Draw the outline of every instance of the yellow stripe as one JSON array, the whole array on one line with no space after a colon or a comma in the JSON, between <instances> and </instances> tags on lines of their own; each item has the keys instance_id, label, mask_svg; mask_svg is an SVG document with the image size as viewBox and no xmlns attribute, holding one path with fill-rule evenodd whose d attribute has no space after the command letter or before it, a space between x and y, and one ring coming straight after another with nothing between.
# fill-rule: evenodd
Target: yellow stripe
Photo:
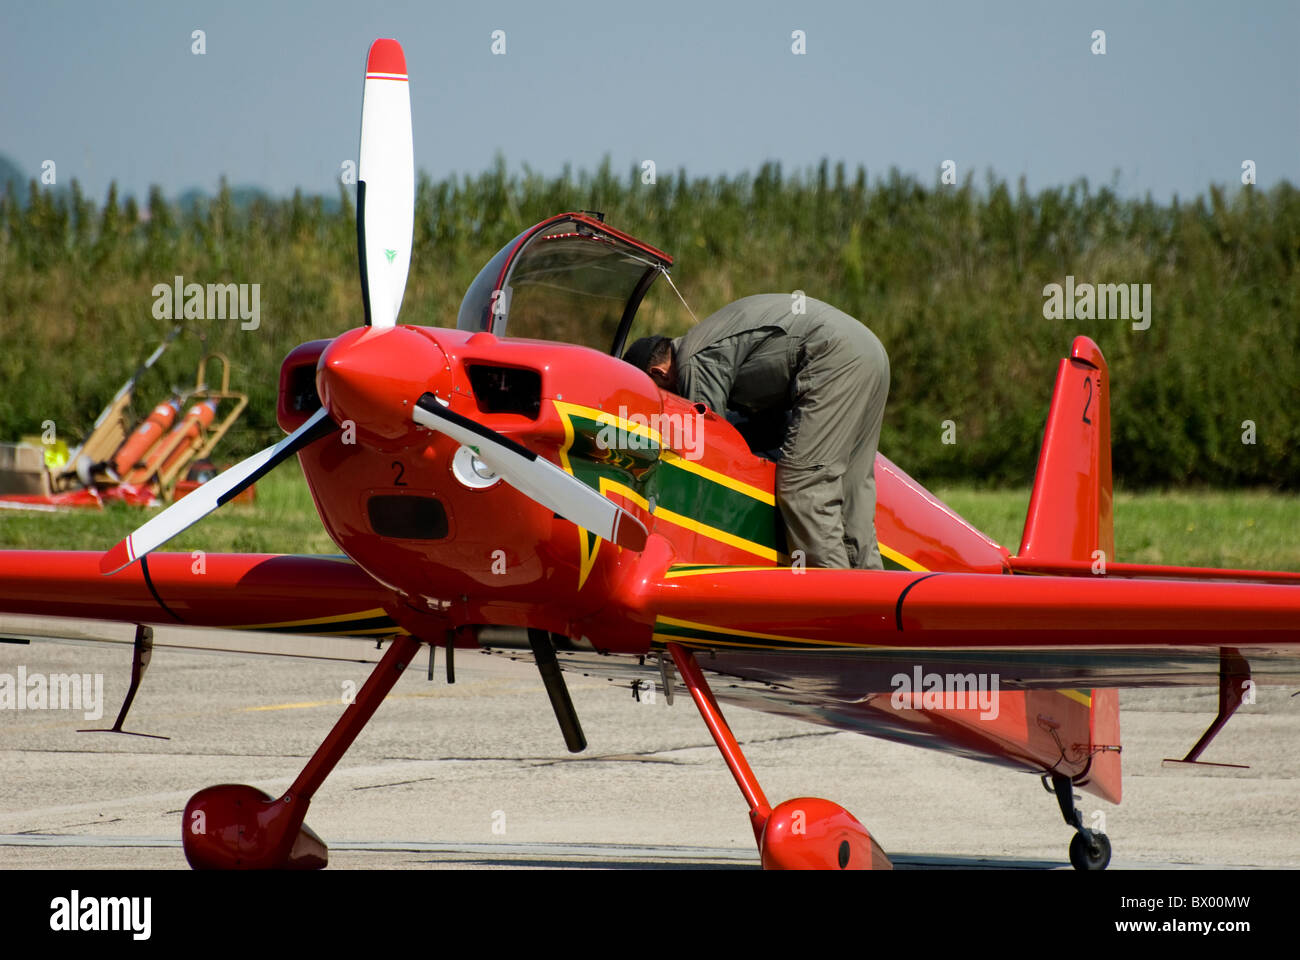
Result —
<instances>
[{"instance_id":1,"label":"yellow stripe","mask_svg":"<svg viewBox=\"0 0 1300 960\"><path fill-rule=\"evenodd\" d=\"M607 425L619 428L625 432L652 439L662 450L663 444L660 434L647 426L640 425L601 410L554 399L553 404L562 415L571 416L575 415ZM572 439L572 428L570 424L566 434L568 439Z\"/></svg>"},{"instance_id":2,"label":"yellow stripe","mask_svg":"<svg viewBox=\"0 0 1300 960\"><path fill-rule=\"evenodd\" d=\"M564 430L564 441L558 452L563 470L576 479L568 454L575 440L571 417L573 413L586 411L592 413L599 413L588 408L556 400L552 400L554 405L561 418ZM598 537L595 542L589 545L586 530L580 527L577 531L579 543L579 569L578 590L582 588L593 567L601 541Z\"/></svg>"},{"instance_id":3,"label":"yellow stripe","mask_svg":"<svg viewBox=\"0 0 1300 960\"><path fill-rule=\"evenodd\" d=\"M781 558L776 550L707 525L693 519L656 505L652 515L657 519L662 519L707 537L776 562ZM613 492L625 497L635 503L643 509L650 513L649 501L624 484L601 477L599 481L601 495Z\"/></svg>"},{"instance_id":4,"label":"yellow stripe","mask_svg":"<svg viewBox=\"0 0 1300 960\"><path fill-rule=\"evenodd\" d=\"M791 568L779 567L739 566L711 566L703 569L683 570L674 572L671 568L664 579L673 579L692 576L739 572L779 570L787 570Z\"/></svg>"},{"instance_id":5,"label":"yellow stripe","mask_svg":"<svg viewBox=\"0 0 1300 960\"><path fill-rule=\"evenodd\" d=\"M742 647L746 649L785 650L792 649L784 646L776 646L753 642L731 642L716 640L702 640L694 638L687 638L675 635L654 633L651 640L666 643L677 643L684 646L697 647L705 650L718 647Z\"/></svg>"},{"instance_id":6,"label":"yellow stripe","mask_svg":"<svg viewBox=\"0 0 1300 960\"><path fill-rule=\"evenodd\" d=\"M643 426L601 410L554 399L553 404L561 414L576 415L652 440L660 447L661 458L665 463L693 473L771 506L776 506L773 494L686 459L664 444L661 434L648 426ZM572 425L566 416L566 437L565 452L572 445L573 437Z\"/></svg>"},{"instance_id":7,"label":"yellow stripe","mask_svg":"<svg viewBox=\"0 0 1300 960\"><path fill-rule=\"evenodd\" d=\"M575 440L571 417L576 415L651 439L659 446L662 461L688 471L769 505L776 505L771 494L685 459L665 448L660 434L647 426L642 426L601 410L559 400L551 400L563 422L565 440L559 451L562 468L571 475L575 475L568 454ZM669 510L656 507L653 515L685 529L776 563L784 558L777 551ZM599 538L589 549L585 533L579 529L580 542L579 590L593 567L601 542ZM598 491L603 495L614 490L649 511L649 502L624 485L601 477Z\"/></svg>"},{"instance_id":8,"label":"yellow stripe","mask_svg":"<svg viewBox=\"0 0 1300 960\"><path fill-rule=\"evenodd\" d=\"M767 567L735 565L713 565L697 569L683 570L669 570L664 579L674 579L684 577L758 571L789 571L793 568L786 566L774 566ZM928 569L899 553L881 544L880 549L883 555L915 572L929 572ZM808 567L803 569L802 573L830 572L839 568Z\"/></svg>"},{"instance_id":9,"label":"yellow stripe","mask_svg":"<svg viewBox=\"0 0 1300 960\"><path fill-rule=\"evenodd\" d=\"M585 530L579 527L580 551L579 590L583 586L593 566L597 554L604 539L597 536L589 551ZM599 480L599 491L603 497L613 493L623 496L637 504L649 513L649 504L647 500L625 485L600 475Z\"/></svg>"},{"instance_id":10,"label":"yellow stripe","mask_svg":"<svg viewBox=\"0 0 1300 960\"><path fill-rule=\"evenodd\" d=\"M780 554L775 550L699 522L691 518L657 506L653 512L655 517L737 548L771 560L775 562L780 559ZM648 501L626 485L601 477L599 481L600 494L616 493L630 500L648 512L651 510ZM783 569L781 568L732 568L723 569Z\"/></svg>"},{"instance_id":11,"label":"yellow stripe","mask_svg":"<svg viewBox=\"0 0 1300 960\"><path fill-rule=\"evenodd\" d=\"M776 550L702 523L686 516L656 505L653 516L707 537L775 562L782 557ZM600 491L602 495L612 492L619 493L650 513L650 502L625 485L600 477Z\"/></svg>"},{"instance_id":12,"label":"yellow stripe","mask_svg":"<svg viewBox=\"0 0 1300 960\"><path fill-rule=\"evenodd\" d=\"M776 550L705 524L657 505L654 515L657 519L661 519L725 544L774 562L780 561L781 556Z\"/></svg>"},{"instance_id":13,"label":"yellow stripe","mask_svg":"<svg viewBox=\"0 0 1300 960\"><path fill-rule=\"evenodd\" d=\"M879 550L881 554L913 572L930 572L928 569L910 558L889 547L882 542L878 542Z\"/></svg>"},{"instance_id":14,"label":"yellow stripe","mask_svg":"<svg viewBox=\"0 0 1300 960\"><path fill-rule=\"evenodd\" d=\"M599 479L599 487L601 495L606 495L610 492L616 493L635 503L644 510L650 512L649 501L625 485L602 476Z\"/></svg>"},{"instance_id":15,"label":"yellow stripe","mask_svg":"<svg viewBox=\"0 0 1300 960\"><path fill-rule=\"evenodd\" d=\"M704 623L662 616L657 618L656 624L681 627L746 638L777 640L830 647L850 647L867 649L862 645L845 643L837 641L828 641L726 628ZM712 643L712 640L702 640L703 643ZM725 641L715 641L719 643L725 643Z\"/></svg>"},{"instance_id":16,"label":"yellow stripe","mask_svg":"<svg viewBox=\"0 0 1300 960\"><path fill-rule=\"evenodd\" d=\"M561 418L564 429L565 439L559 450L561 465L566 472L572 475L573 473L567 453L574 443L574 433L570 417L564 414L562 408L570 408L574 405L553 401L557 409L561 414Z\"/></svg>"},{"instance_id":17,"label":"yellow stripe","mask_svg":"<svg viewBox=\"0 0 1300 960\"><path fill-rule=\"evenodd\" d=\"M389 616L383 608L374 608L365 611L325 617L299 620L227 627L226 629L253 630L305 626L310 626L349 622L354 620L369 619L379 616Z\"/></svg>"},{"instance_id":18,"label":"yellow stripe","mask_svg":"<svg viewBox=\"0 0 1300 960\"><path fill-rule=\"evenodd\" d=\"M654 633L651 640L666 644L670 642L707 649L722 647L730 647L759 650L790 651L796 648L754 642L738 641L734 642L711 639L690 638L677 635ZM819 644L836 649L882 649L878 647L805 640L800 640L805 644ZM802 652L813 652L806 650Z\"/></svg>"},{"instance_id":19,"label":"yellow stripe","mask_svg":"<svg viewBox=\"0 0 1300 960\"><path fill-rule=\"evenodd\" d=\"M710 481L727 487L770 506L775 506L774 494L737 480L693 461L687 460L671 450L664 450L662 454L663 461L673 466L696 474Z\"/></svg>"},{"instance_id":20,"label":"yellow stripe","mask_svg":"<svg viewBox=\"0 0 1300 960\"><path fill-rule=\"evenodd\" d=\"M1072 689L1062 689L1057 691L1068 698L1076 701L1086 706L1091 707L1091 698L1090 694L1085 694L1081 691Z\"/></svg>"}]
</instances>

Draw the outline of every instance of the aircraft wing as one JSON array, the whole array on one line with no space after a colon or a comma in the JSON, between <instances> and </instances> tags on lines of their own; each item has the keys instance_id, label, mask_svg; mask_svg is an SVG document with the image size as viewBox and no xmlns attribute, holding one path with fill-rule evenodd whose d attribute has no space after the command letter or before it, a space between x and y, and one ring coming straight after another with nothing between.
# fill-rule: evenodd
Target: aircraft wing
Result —
<instances>
[{"instance_id":1,"label":"aircraft wing","mask_svg":"<svg viewBox=\"0 0 1300 960\"><path fill-rule=\"evenodd\" d=\"M112 624L142 624L171 629L158 635L157 645L191 649L359 660L371 658L351 652L358 638L375 639L403 632L389 614L394 595L345 557L250 554L152 553L142 562L105 577L100 573L100 551L0 551L0 614L8 615L2 628L7 640L62 639L131 642L130 629L114 628ZM296 640L306 634L317 639L306 645ZM216 631L183 629L192 627L223 628Z\"/></svg>"},{"instance_id":2,"label":"aircraft wing","mask_svg":"<svg viewBox=\"0 0 1300 960\"><path fill-rule=\"evenodd\" d=\"M1117 803L1121 796L1118 688L1187 684L1244 690L1244 681L1300 685L1300 586L1252 581L838 570L675 565L637 597L633 605L653 621L650 643L660 656L640 666L597 653L563 652L564 669L642 684L661 677L672 690L672 644L693 652L722 702L1033 772L1067 774L1078 788Z\"/></svg>"},{"instance_id":3,"label":"aircraft wing","mask_svg":"<svg viewBox=\"0 0 1300 960\"><path fill-rule=\"evenodd\" d=\"M792 655L801 665L797 670L829 697L853 699L894 689L890 682L903 666L949 664L998 673L1004 689L1051 689L1074 686L1115 688L1219 683L1221 650L1231 648L1247 659L1257 681L1300 684L1300 586L1268 583L1080 576L1070 577L953 573L881 572L813 569L674 566L658 584L648 604L655 614L653 645L661 647L671 642L709 651L711 665L725 661L774 682L790 682Z\"/></svg>"}]
</instances>

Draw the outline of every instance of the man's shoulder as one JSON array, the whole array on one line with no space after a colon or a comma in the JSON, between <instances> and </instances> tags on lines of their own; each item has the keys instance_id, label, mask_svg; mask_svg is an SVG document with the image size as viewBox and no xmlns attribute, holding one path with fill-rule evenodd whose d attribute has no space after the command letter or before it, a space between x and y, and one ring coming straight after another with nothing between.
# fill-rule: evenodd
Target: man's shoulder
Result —
<instances>
[{"instance_id":1,"label":"man's shoulder","mask_svg":"<svg viewBox=\"0 0 1300 960\"><path fill-rule=\"evenodd\" d=\"M711 314L674 342L674 348L680 353L693 354L720 341L760 331L771 333L788 331L800 318L793 310L793 300L789 294L776 293L752 295L732 302Z\"/></svg>"},{"instance_id":2,"label":"man's shoulder","mask_svg":"<svg viewBox=\"0 0 1300 960\"><path fill-rule=\"evenodd\" d=\"M715 317L729 318L740 317L751 319L757 322L779 322L783 319L796 316L795 309L798 298L794 295L787 293L762 293L741 298L725 306L704 321L706 323Z\"/></svg>"}]
</instances>

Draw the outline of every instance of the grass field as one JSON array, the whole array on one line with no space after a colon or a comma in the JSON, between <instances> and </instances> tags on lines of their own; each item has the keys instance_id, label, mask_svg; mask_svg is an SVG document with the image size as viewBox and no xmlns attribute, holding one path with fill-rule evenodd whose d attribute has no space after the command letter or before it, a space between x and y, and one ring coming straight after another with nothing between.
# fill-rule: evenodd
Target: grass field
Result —
<instances>
[{"instance_id":1,"label":"grass field","mask_svg":"<svg viewBox=\"0 0 1300 960\"><path fill-rule=\"evenodd\" d=\"M282 465L257 483L254 505L228 504L169 542L163 549L173 551L303 553L339 553L337 548L322 527L296 460ZM101 512L90 510L44 513L0 509L0 548L81 549L107 549L157 512L112 503Z\"/></svg>"},{"instance_id":2,"label":"grass field","mask_svg":"<svg viewBox=\"0 0 1300 960\"><path fill-rule=\"evenodd\" d=\"M1300 571L1300 495L1260 491L1197 490L1172 492L1117 493L1115 507L1116 561ZM178 551L308 553L338 552L321 525L297 464L285 464L258 483L255 505L228 505L174 539L165 549ZM33 513L0 509L0 548L69 549L107 549L154 513L115 504L102 512ZM1018 546L1029 498L1029 489L995 490L940 487L934 493L973 524L1013 551Z\"/></svg>"},{"instance_id":3,"label":"grass field","mask_svg":"<svg viewBox=\"0 0 1300 960\"><path fill-rule=\"evenodd\" d=\"M1115 561L1215 567L1300 571L1300 496L1269 491L1194 490L1163 492L1117 492L1114 505ZM991 491L940 487L933 492L961 515L1014 553L1020 541L1030 493L1029 489Z\"/></svg>"}]
</instances>

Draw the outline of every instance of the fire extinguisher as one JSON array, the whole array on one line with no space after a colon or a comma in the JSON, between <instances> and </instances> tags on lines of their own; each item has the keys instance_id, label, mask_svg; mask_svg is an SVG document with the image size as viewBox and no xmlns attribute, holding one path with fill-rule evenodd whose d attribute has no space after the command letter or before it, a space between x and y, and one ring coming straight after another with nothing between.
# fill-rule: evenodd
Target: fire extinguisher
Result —
<instances>
[{"instance_id":1,"label":"fire extinguisher","mask_svg":"<svg viewBox=\"0 0 1300 960\"><path fill-rule=\"evenodd\" d=\"M172 426L179 412L181 398L177 397L157 405L120 446L109 462L115 476L122 477L135 468L142 467L145 457L158 441Z\"/></svg>"},{"instance_id":2,"label":"fire extinguisher","mask_svg":"<svg viewBox=\"0 0 1300 960\"><path fill-rule=\"evenodd\" d=\"M218 404L214 398L198 402L191 406L180 423L173 429L162 449L166 449L172 440L179 435L184 437L167 457L158 471L159 475L166 475L170 470L190 457L194 451L200 447L202 438L207 428L214 422Z\"/></svg>"}]
</instances>

